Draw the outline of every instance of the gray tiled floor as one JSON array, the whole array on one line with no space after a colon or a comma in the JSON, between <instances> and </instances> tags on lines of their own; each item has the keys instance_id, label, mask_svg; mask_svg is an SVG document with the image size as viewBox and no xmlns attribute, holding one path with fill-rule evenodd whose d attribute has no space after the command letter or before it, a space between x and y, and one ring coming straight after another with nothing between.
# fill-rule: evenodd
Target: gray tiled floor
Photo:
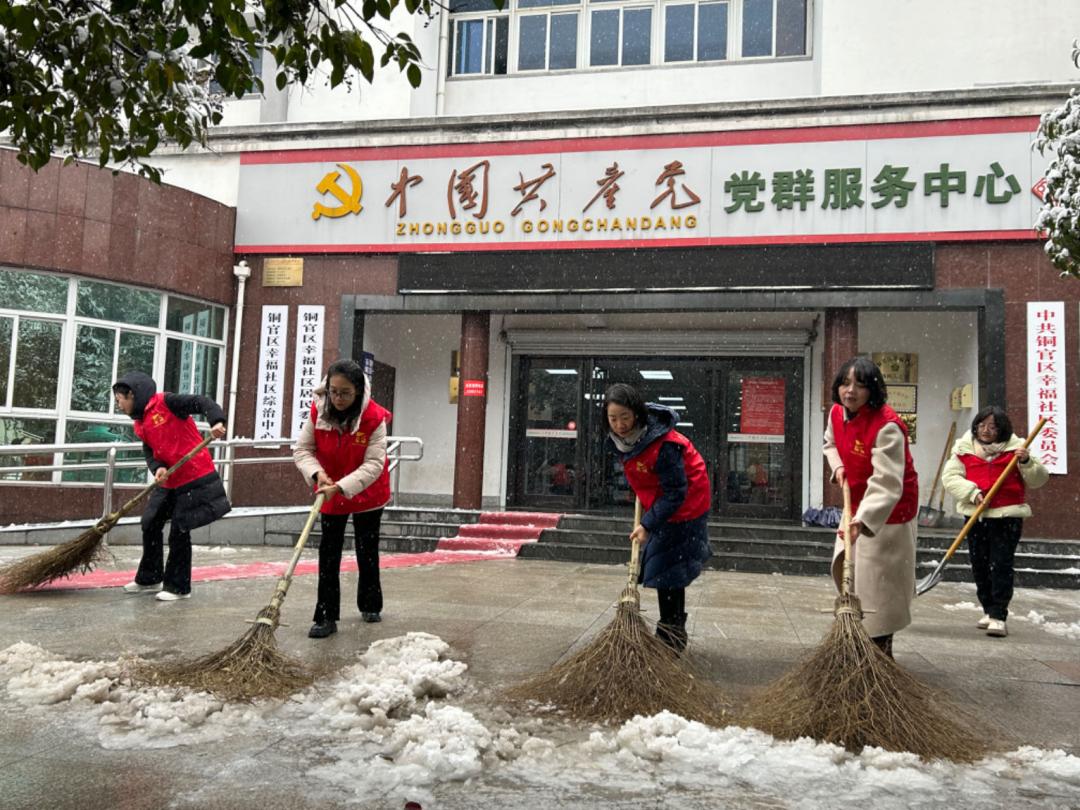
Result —
<instances>
[{"instance_id":1,"label":"gray tiled floor","mask_svg":"<svg viewBox=\"0 0 1080 810\"><path fill-rule=\"evenodd\" d=\"M286 601L277 641L285 651L330 668L350 661L373 640L420 630L441 636L468 665L475 695L482 696L550 665L574 645L604 625L624 579L621 568L538 561L500 560L451 565L393 568L382 573L386 605L382 624L363 624L350 606L356 575L344 576L343 620L337 635L319 642L305 638L314 599L314 576L296 577ZM70 724L70 713L60 709L42 715L12 704L0 716L0 806L140 810L144 808L319 808L339 806L324 785L317 791L300 775L314 753L296 739L236 739L166 750L108 750ZM897 661L1009 735L1012 742L1080 753L1080 670L1069 666L1080 659L1080 645L1024 621L1012 620L1008 639L990 639L974 628L975 610L946 610L944 606L975 600L971 586L945 583L917 600L914 625L896 637ZM69 658L109 659L132 653L148 657L198 654L220 648L240 635L273 592L272 578L196 583L191 601L162 605L146 595L126 596L118 588L46 592L0 597L0 650L22 639ZM827 579L707 572L688 591L692 645L701 664L739 703L755 688L781 673L821 638L831 622L832 586ZM1080 621L1080 592L1019 591L1013 603L1015 617L1034 609L1070 622ZM218 550L196 549L196 566L287 558L289 549L258 547L223 556ZM134 564L138 550L120 549L120 568ZM642 605L655 618L655 595L645 590ZM0 562L29 550L0 548ZM555 798L537 808L563 806ZM748 800L744 807L770 806Z\"/></svg>"}]
</instances>

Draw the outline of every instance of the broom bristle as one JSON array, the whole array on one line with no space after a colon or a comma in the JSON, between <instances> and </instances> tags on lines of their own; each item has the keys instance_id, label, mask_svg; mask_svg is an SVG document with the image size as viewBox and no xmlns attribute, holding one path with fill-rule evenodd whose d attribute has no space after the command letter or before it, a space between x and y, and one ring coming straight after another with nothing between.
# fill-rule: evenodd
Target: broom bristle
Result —
<instances>
[{"instance_id":1,"label":"broom bristle","mask_svg":"<svg viewBox=\"0 0 1080 810\"><path fill-rule=\"evenodd\" d=\"M989 737L976 721L935 690L917 680L878 648L863 627L857 597L838 598L837 616L829 633L794 669L764 689L739 717L741 724L760 729L780 739L791 740L804 737L840 745L857 754L865 745L914 753L927 760L944 758L960 762L974 762L990 751Z\"/></svg>"},{"instance_id":2,"label":"broom bristle","mask_svg":"<svg viewBox=\"0 0 1080 810\"><path fill-rule=\"evenodd\" d=\"M224 649L189 662L178 661L159 664L144 662L134 670L134 677L150 685L180 686L208 692L228 701L250 701L256 699L284 699L314 682L314 675L303 663L283 653L277 648L274 632L278 623L277 612L268 606L262 610L250 629L239 639Z\"/></svg>"},{"instance_id":3,"label":"broom bristle","mask_svg":"<svg viewBox=\"0 0 1080 810\"><path fill-rule=\"evenodd\" d=\"M0 594L9 594L43 585L76 572L87 573L101 560L105 553L102 541L108 530L99 523L73 540L25 557L0 568Z\"/></svg>"},{"instance_id":4,"label":"broom bristle","mask_svg":"<svg viewBox=\"0 0 1080 810\"><path fill-rule=\"evenodd\" d=\"M504 695L510 700L553 704L572 718L589 721L625 721L637 715L649 716L667 710L686 718L714 725L723 724L728 704L717 688L651 633L635 601L621 599L612 622L590 642L551 669L505 691Z\"/></svg>"}]
</instances>

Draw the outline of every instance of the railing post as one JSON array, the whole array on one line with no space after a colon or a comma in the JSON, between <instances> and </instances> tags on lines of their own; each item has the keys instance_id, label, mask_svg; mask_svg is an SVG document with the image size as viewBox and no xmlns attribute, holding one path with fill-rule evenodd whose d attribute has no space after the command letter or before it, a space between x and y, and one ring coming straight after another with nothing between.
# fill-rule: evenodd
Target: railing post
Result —
<instances>
[{"instance_id":1,"label":"railing post","mask_svg":"<svg viewBox=\"0 0 1080 810\"><path fill-rule=\"evenodd\" d=\"M115 472L116 449L111 447L107 451L107 466L105 470L105 474L103 490L103 517L108 516L112 510L112 497Z\"/></svg>"}]
</instances>

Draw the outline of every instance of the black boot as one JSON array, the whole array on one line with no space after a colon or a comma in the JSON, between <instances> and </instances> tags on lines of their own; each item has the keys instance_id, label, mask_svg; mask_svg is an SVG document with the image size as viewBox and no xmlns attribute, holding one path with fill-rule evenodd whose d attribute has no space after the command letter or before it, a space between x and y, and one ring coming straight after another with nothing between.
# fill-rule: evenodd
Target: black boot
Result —
<instances>
[{"instance_id":1,"label":"black boot","mask_svg":"<svg viewBox=\"0 0 1080 810\"><path fill-rule=\"evenodd\" d=\"M314 623L310 629L308 635L309 638L325 638L337 632L336 622L332 620L322 620Z\"/></svg>"},{"instance_id":2,"label":"black boot","mask_svg":"<svg viewBox=\"0 0 1080 810\"><path fill-rule=\"evenodd\" d=\"M688 639L686 628L687 614L683 612L673 619L666 622L658 623L656 629L656 637L671 649L679 656L687 647Z\"/></svg>"}]
</instances>

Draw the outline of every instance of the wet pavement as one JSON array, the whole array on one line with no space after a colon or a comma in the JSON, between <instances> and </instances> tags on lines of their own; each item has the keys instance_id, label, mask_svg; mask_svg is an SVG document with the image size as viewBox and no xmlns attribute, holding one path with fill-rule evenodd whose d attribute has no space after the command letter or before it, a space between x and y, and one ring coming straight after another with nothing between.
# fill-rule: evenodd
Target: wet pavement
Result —
<instances>
[{"instance_id":1,"label":"wet pavement","mask_svg":"<svg viewBox=\"0 0 1080 810\"><path fill-rule=\"evenodd\" d=\"M306 638L314 602L315 576L297 576L290 589L276 637L282 650L328 670L350 663L373 641L421 631L438 636L451 645L453 657L467 663L471 694L459 701L482 707L502 687L547 668L576 643L607 624L624 576L620 567L508 559L395 567L382 572L385 606L381 624L364 624L351 605L357 575L343 574L343 619L335 636L317 641ZM9 700L0 719L0 808L19 808L251 808L402 807L401 801L360 803L304 776L326 756L321 744L291 735L240 736L171 748L106 749L72 711L23 706ZM916 601L914 624L895 638L896 661L925 681L941 689L1002 735L1010 748L1028 745L1080 754L1080 672L1080 592L1019 589L1013 601L1008 638L994 639L977 630L973 586L944 582ZM0 651L23 640L71 660L107 660L125 656L194 656L218 649L239 637L274 592L273 576L195 582L192 600L161 604L148 595L127 595L118 588L57 589L0 597ZM757 687L780 675L822 639L831 622L832 585L827 579L708 571L687 591L691 643L700 664L739 703ZM727 807L772 807L792 805L739 794L689 794L670 806L664 799L595 794L587 799L554 789L529 801L530 807L716 807L719 795ZM481 785L456 782L437 791L439 807L502 807L514 788L495 779ZM195 547L195 568L287 560L290 549L264 547ZM120 545L110 568L134 570L139 549ZM0 563L39 548L0 547ZM655 595L645 590L642 606L655 619Z\"/></svg>"}]
</instances>

